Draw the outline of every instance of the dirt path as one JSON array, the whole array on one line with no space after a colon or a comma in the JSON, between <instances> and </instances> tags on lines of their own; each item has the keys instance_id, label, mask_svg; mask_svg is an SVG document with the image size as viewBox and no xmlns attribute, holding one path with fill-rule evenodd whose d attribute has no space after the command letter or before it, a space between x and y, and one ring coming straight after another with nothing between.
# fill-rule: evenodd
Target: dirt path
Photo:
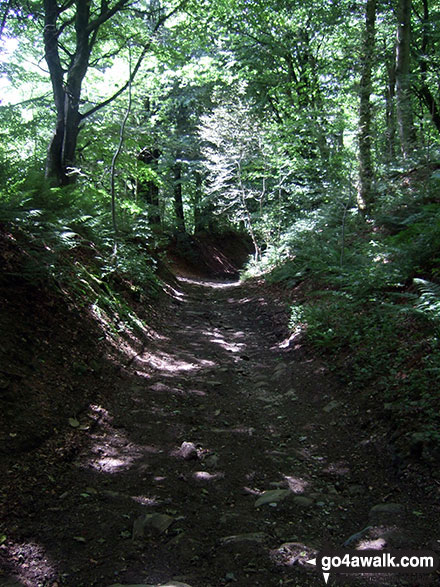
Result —
<instances>
[{"instance_id":1,"label":"dirt path","mask_svg":"<svg viewBox=\"0 0 440 587\"><path fill-rule=\"evenodd\" d=\"M156 334L140 353L127 347L127 367L110 400L83 413L73 434L81 437L81 450L67 457L61 477L53 478L48 464L48 485L29 495L22 506L26 519L12 519L23 539L9 547L9 574L0 579L0 585L85 587L136 584L160 585L172 580L196 587L310 585L324 585L324 580L304 562L326 544L337 547L348 540L351 547L362 542L382 546L439 548L438 485L418 487L408 471L399 470L384 451L380 430L371 427L369 413L360 413L356 398L349 398L328 373L302 349L301 340L286 340L286 305L263 294L257 286L184 281L177 293L167 330ZM359 579L358 585L419 585L412 579L393 583L390 576Z\"/></svg>"}]
</instances>

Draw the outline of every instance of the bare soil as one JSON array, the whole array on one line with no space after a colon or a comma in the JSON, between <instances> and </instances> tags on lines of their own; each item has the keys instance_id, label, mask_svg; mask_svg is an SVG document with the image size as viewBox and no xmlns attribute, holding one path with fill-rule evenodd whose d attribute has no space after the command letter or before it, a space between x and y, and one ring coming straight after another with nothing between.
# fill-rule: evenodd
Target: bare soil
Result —
<instances>
[{"instance_id":1,"label":"bare soil","mask_svg":"<svg viewBox=\"0 0 440 587\"><path fill-rule=\"evenodd\" d=\"M1 479L0 586L85 586L186 584L192 587L218 587L225 585L273 587L325 585L322 575L305 562L325 546L375 547L424 548L440 551L440 488L438 478L421 464L396 462L386 442L386 424L381 419L381 408L362 395L350 395L305 344L301 333L288 332L288 306L282 295L258 281L249 283L205 281L187 276L169 284L167 304L148 314L151 323L140 340L123 333L112 340L92 315L84 326L84 312L43 298L36 289L29 311L29 289L11 297L3 293L2 347L10 360L2 362L3 391L0 400L3 409L0 462ZM354 578L357 585L420 585L420 578L370 575ZM434 584L440 584L438 573L430 577Z\"/></svg>"}]
</instances>

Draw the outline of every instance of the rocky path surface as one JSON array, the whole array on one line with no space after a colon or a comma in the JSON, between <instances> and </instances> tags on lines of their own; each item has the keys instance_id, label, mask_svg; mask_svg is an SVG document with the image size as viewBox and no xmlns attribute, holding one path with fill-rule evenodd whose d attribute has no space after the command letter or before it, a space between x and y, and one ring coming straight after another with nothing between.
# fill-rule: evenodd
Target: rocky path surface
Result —
<instances>
[{"instance_id":1,"label":"rocky path surface","mask_svg":"<svg viewBox=\"0 0 440 587\"><path fill-rule=\"evenodd\" d=\"M105 404L92 406L79 417L74 434L82 435L81 450L73 453L60 481L29 497L27 530L13 552L20 575L0 577L0 585L56 586L164 585L264 587L324 585L323 577L305 562L324 546L405 547L439 549L438 487L420 488L401 477L382 448L380 436L368 427L368 413L361 413L357 404L301 345L301 339L288 338L286 305L264 295L256 286L182 281L166 330L155 335L141 351L127 348L127 359L123 377L114 383L117 390ZM419 585L413 578L395 580L390 576L358 577L356 585Z\"/></svg>"}]
</instances>

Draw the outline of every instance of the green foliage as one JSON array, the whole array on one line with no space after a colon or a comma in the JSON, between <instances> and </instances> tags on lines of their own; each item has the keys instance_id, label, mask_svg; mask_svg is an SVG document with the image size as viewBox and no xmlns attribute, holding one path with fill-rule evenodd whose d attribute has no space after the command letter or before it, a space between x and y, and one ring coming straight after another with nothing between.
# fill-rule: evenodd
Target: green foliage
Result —
<instances>
[{"instance_id":1,"label":"green foliage","mask_svg":"<svg viewBox=\"0 0 440 587\"><path fill-rule=\"evenodd\" d=\"M379 3L377 7L375 56L371 82L371 116L372 200L368 218L360 215L356 205L359 152L368 140L359 133L359 88L362 84L362 40L365 24L364 5L343 0L336 2L269 0L222 0L216 3L188 1L152 36L158 17L180 7L180 3L93 2L89 3L96 28L81 80L81 95L74 101L82 114L93 113L79 134L75 163L78 181L74 187L54 190L40 179L55 117L50 75L42 68L44 29L42 6L34 2L5 12L4 35L9 45L1 55L0 87L8 97L0 106L0 222L13 227L27 240L20 277L74 291L80 303L91 304L98 314L115 317L115 333L121 320L134 320L122 293L121 281L140 300L146 287L150 293L158 290L151 251L162 237L157 231L175 233L182 213L189 233L244 227L253 239L256 255L244 275L266 274L269 281L295 287L308 280L315 291L304 304L292 308L292 327L306 327L309 340L321 351L343 359L337 366L351 384L363 388L377 384L386 393L392 414L409 422L425 414L430 418L424 429L411 428L411 434L434 438L433 391L428 382L438 375L440 230L439 177L438 63L437 4L413 11L411 61L412 104L418 141L408 158L401 159L394 97L396 12ZM74 58L80 49L74 17L84 6L66 2L59 9L55 47L62 62L59 92L70 100L69 75L78 73ZM120 89L140 62L132 88L133 106L127 125L126 139L115 170L119 233L115 242L110 216L109 171L127 104L124 92L112 102L112 107L95 110ZM412 343L420 349L420 364L401 373L413 350ZM191 255L191 238L182 234L178 246ZM155 226L153 236L145 205ZM125 9L109 14L110 5Z\"/></svg>"},{"instance_id":2,"label":"green foliage","mask_svg":"<svg viewBox=\"0 0 440 587\"><path fill-rule=\"evenodd\" d=\"M440 249L439 228L439 205L435 203L423 204L434 192L423 190L418 194L410 189L396 194L394 206L391 197L383 204L376 221L365 221L355 210L335 201L312 211L303 211L289 229L281 234L278 247L268 247L260 264L251 269L266 271L268 281L281 283L294 288L303 282L312 284L307 288L312 290L305 300L292 306L290 327L293 331L302 329L310 343L323 355L327 357L340 378L355 391L374 395L377 402L383 399L394 426L399 429L398 444L402 452L411 452L420 445L426 458L431 458L440 447L440 415L438 411L438 390L440 386L440 286L437 281ZM395 215L384 216L384 208L397 211Z\"/></svg>"},{"instance_id":3,"label":"green foliage","mask_svg":"<svg viewBox=\"0 0 440 587\"><path fill-rule=\"evenodd\" d=\"M403 452L411 452L416 443L421 443L426 459L440 449L440 414L438 410L438 390L440 386L440 331L439 316L440 300L438 283L418 282L421 293L420 297L410 294L396 296L386 292L369 299L344 291L326 290L313 292L306 304L292 306L291 329L305 326L308 339L314 346L331 359L332 367L342 381L356 392L367 390L374 395L376 402L384 401L394 426L400 429L398 445Z\"/></svg>"},{"instance_id":4,"label":"green foliage","mask_svg":"<svg viewBox=\"0 0 440 587\"><path fill-rule=\"evenodd\" d=\"M63 293L72 296L74 303L93 307L97 313L104 312L117 333L118 325L124 323L132 328L138 328L142 326L125 297L127 291L138 301L143 300L145 295L156 296L160 290L160 282L155 274L156 262L149 251L154 245L145 213L135 207L126 205L116 247L109 208L109 196L105 191L83 186L52 188L39 178L28 179L14 193L2 194L0 201L0 223L8 227L21 240L24 253L22 264L15 276L40 285L55 287ZM12 274L4 274L3 279L12 278Z\"/></svg>"},{"instance_id":5,"label":"green foliage","mask_svg":"<svg viewBox=\"0 0 440 587\"><path fill-rule=\"evenodd\" d=\"M414 283L418 288L420 295L417 303L416 308L421 314L429 319L433 324L436 330L436 334L440 339L440 284L431 282L423 279L414 279Z\"/></svg>"},{"instance_id":6,"label":"green foliage","mask_svg":"<svg viewBox=\"0 0 440 587\"><path fill-rule=\"evenodd\" d=\"M435 277L440 275L439 265L440 261L440 204L435 203L423 206L419 209L401 221L402 230L394 237L392 242L399 248L399 255L403 262L404 258L407 263L412 269L413 273L430 274Z\"/></svg>"}]
</instances>

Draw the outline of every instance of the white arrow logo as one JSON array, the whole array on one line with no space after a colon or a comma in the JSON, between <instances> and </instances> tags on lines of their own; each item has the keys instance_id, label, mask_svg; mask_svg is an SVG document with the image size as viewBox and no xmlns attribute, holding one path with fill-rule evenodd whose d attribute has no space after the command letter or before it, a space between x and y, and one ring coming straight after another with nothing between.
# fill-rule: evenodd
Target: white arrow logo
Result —
<instances>
[{"instance_id":1,"label":"white arrow logo","mask_svg":"<svg viewBox=\"0 0 440 587\"><path fill-rule=\"evenodd\" d=\"M323 572L324 580L327 585L329 579L330 573ZM312 564L310 565L316 566L316 559L312 559L307 561L306 560L307 564Z\"/></svg>"}]
</instances>

